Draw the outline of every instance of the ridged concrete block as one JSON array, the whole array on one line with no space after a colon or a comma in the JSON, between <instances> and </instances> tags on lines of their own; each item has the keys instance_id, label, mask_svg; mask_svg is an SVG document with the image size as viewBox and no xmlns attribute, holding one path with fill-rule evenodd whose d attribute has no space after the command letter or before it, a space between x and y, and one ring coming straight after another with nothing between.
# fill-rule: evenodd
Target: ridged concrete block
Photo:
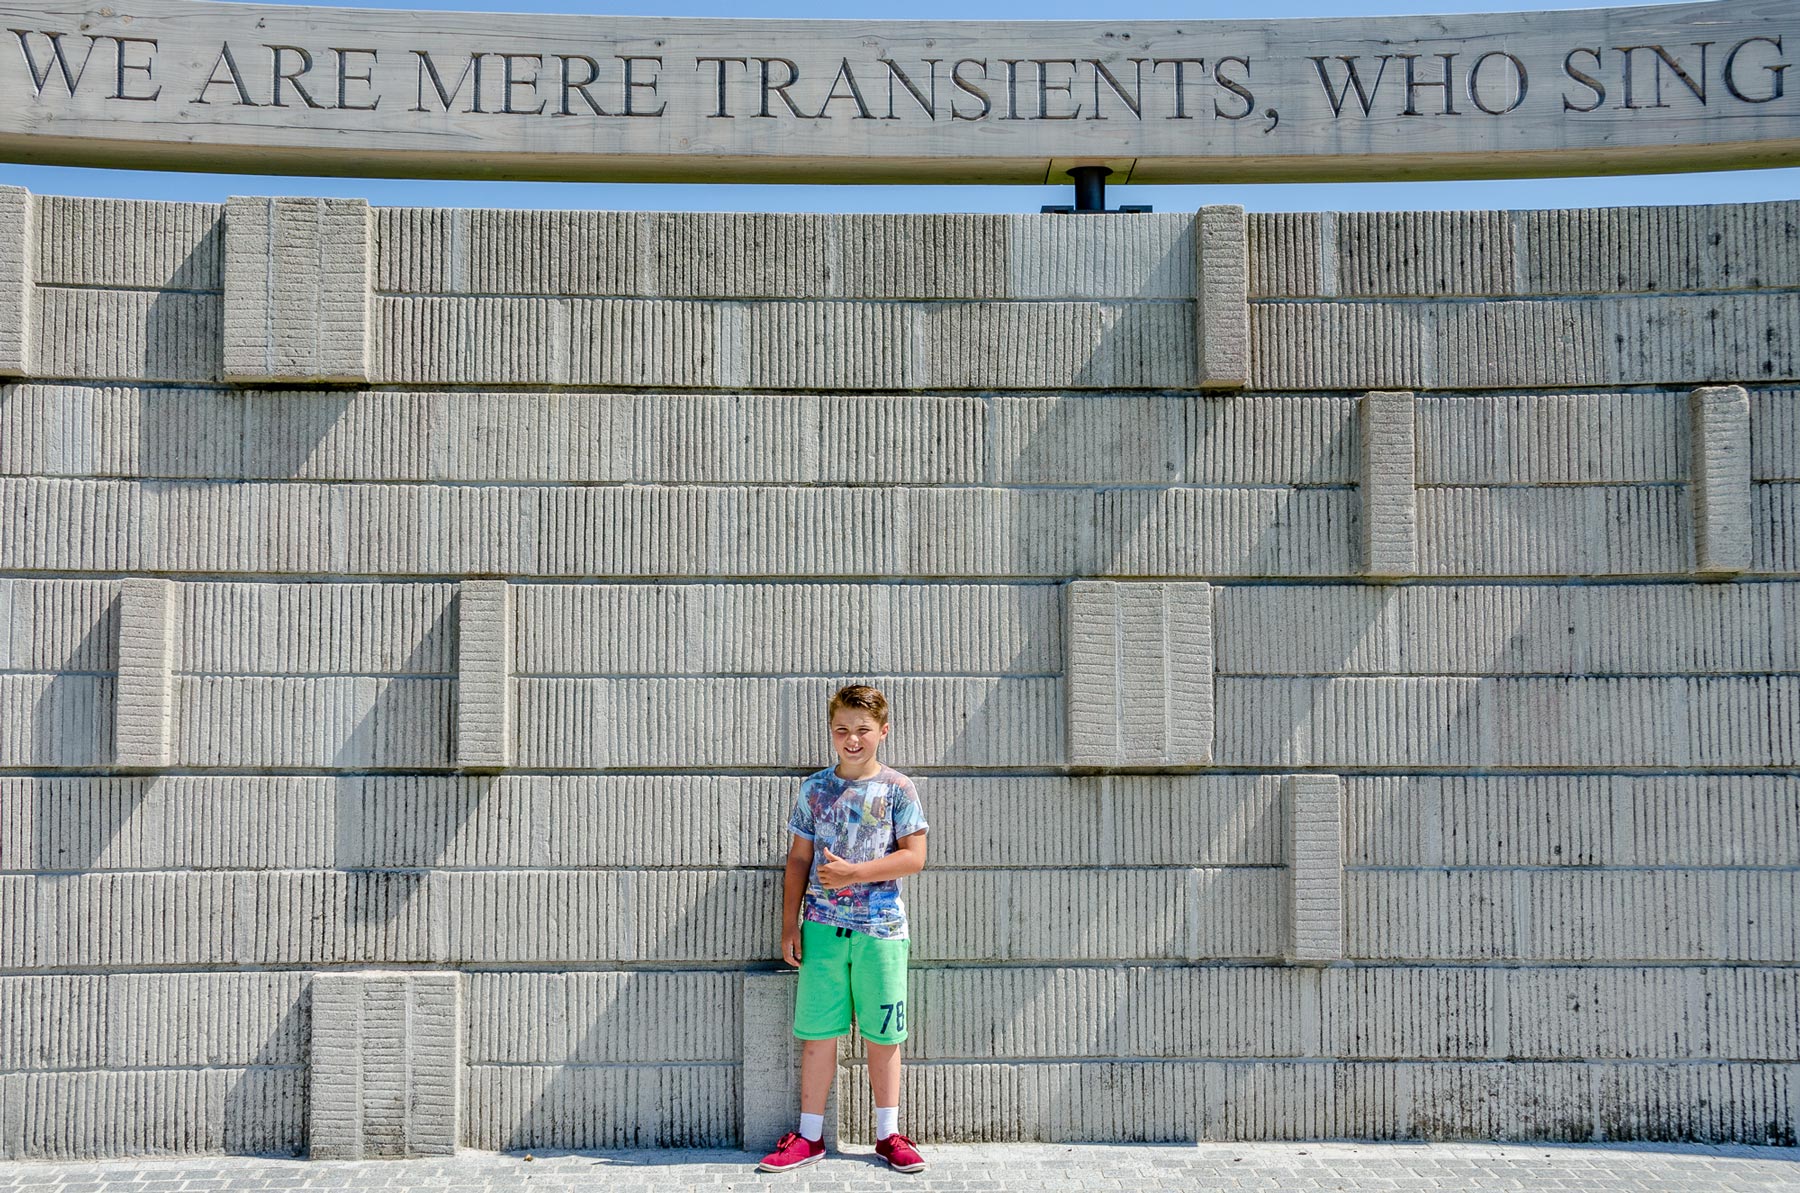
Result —
<instances>
[{"instance_id":1,"label":"ridged concrete block","mask_svg":"<svg viewBox=\"0 0 1800 1193\"><path fill-rule=\"evenodd\" d=\"M1360 480L1362 547L1365 574L1381 577L1403 577L1417 573L1418 551L1414 396L1405 392L1374 392L1363 395L1359 404L1362 455Z\"/></svg>"},{"instance_id":2,"label":"ridged concrete block","mask_svg":"<svg viewBox=\"0 0 1800 1193\"><path fill-rule=\"evenodd\" d=\"M366 676L227 676L180 675L173 682L174 729L171 758L176 765L203 767L326 767L348 769L375 767L439 768L451 765L455 699L452 679Z\"/></svg>"},{"instance_id":3,"label":"ridged concrete block","mask_svg":"<svg viewBox=\"0 0 1800 1193\"><path fill-rule=\"evenodd\" d=\"M32 334L35 328L35 298L38 281L37 207L32 195L22 187L0 186L0 377L25 376L37 366L32 353Z\"/></svg>"},{"instance_id":4,"label":"ridged concrete block","mask_svg":"<svg viewBox=\"0 0 1800 1193\"><path fill-rule=\"evenodd\" d=\"M218 293L45 287L37 290L32 334L34 375L82 380L123 381L217 382L221 375L221 298Z\"/></svg>"},{"instance_id":5,"label":"ridged concrete block","mask_svg":"<svg viewBox=\"0 0 1800 1193\"><path fill-rule=\"evenodd\" d=\"M1343 780L1331 775L1294 775L1283 778L1288 834L1288 899L1290 918L1285 957L1292 963L1324 963L1343 957Z\"/></svg>"},{"instance_id":6,"label":"ridged concrete block","mask_svg":"<svg viewBox=\"0 0 1800 1193\"><path fill-rule=\"evenodd\" d=\"M1327 296L1334 292L1336 239L1330 225L1334 213L1302 212L1265 213L1249 212L1246 217L1249 266L1248 297L1252 299L1273 298L1307 298Z\"/></svg>"},{"instance_id":7,"label":"ridged concrete block","mask_svg":"<svg viewBox=\"0 0 1800 1193\"><path fill-rule=\"evenodd\" d=\"M1418 492L1419 574L1434 576L1537 576L1552 577L1666 575L1690 572L1693 546L1689 505L1680 487L1665 485L1579 485L1575 486L1430 488Z\"/></svg>"},{"instance_id":8,"label":"ridged concrete block","mask_svg":"<svg viewBox=\"0 0 1800 1193\"><path fill-rule=\"evenodd\" d=\"M1139 488L1106 489L1095 495L1094 542L1087 574L1133 577L1254 576L1343 576L1359 574L1360 566L1356 544L1357 495L1348 489L1276 488Z\"/></svg>"},{"instance_id":9,"label":"ridged concrete block","mask_svg":"<svg viewBox=\"0 0 1800 1193\"><path fill-rule=\"evenodd\" d=\"M1266 1057L1299 1055L1314 1032L1302 1023L1302 988L1318 981L1314 973L1289 967L1214 965L1156 966L972 967L919 968L913 977L926 1007L944 1006L944 1014L927 1016L907 1043L907 1061L1047 1059L1084 1058Z\"/></svg>"},{"instance_id":10,"label":"ridged concrete block","mask_svg":"<svg viewBox=\"0 0 1800 1193\"><path fill-rule=\"evenodd\" d=\"M223 204L45 195L37 199L40 285L218 292L223 288Z\"/></svg>"},{"instance_id":11,"label":"ridged concrete block","mask_svg":"<svg viewBox=\"0 0 1800 1193\"><path fill-rule=\"evenodd\" d=\"M313 977L308 1139L312 1158L349 1160L454 1154L459 1142L462 1093L461 975L453 973L322 973Z\"/></svg>"},{"instance_id":12,"label":"ridged concrete block","mask_svg":"<svg viewBox=\"0 0 1800 1193\"><path fill-rule=\"evenodd\" d=\"M304 676L381 675L443 677L455 674L455 585L439 583L235 582L199 582L177 585L179 625L177 667L184 672L206 675Z\"/></svg>"},{"instance_id":13,"label":"ridged concrete block","mask_svg":"<svg viewBox=\"0 0 1800 1193\"><path fill-rule=\"evenodd\" d=\"M738 1084L741 1093L740 1146L749 1151L770 1148L783 1133L797 1129L800 1100L799 1064L802 1045L793 1035L796 978L793 972L746 974L742 981L742 1069ZM825 1146L836 1149L839 1134L838 1090L843 1074L833 1083L824 1113Z\"/></svg>"},{"instance_id":14,"label":"ridged concrete block","mask_svg":"<svg viewBox=\"0 0 1800 1193\"><path fill-rule=\"evenodd\" d=\"M473 771L494 771L510 766L514 747L513 659L515 638L512 585L503 580L471 580L458 585L455 762L460 768Z\"/></svg>"},{"instance_id":15,"label":"ridged concrete block","mask_svg":"<svg viewBox=\"0 0 1800 1193\"><path fill-rule=\"evenodd\" d=\"M1464 212L1348 212L1327 214L1335 241L1336 286L1326 292L1345 297L1427 297L1443 295L1502 296L1517 292L1514 238L1509 213L1501 211Z\"/></svg>"},{"instance_id":16,"label":"ridged concrete block","mask_svg":"<svg viewBox=\"0 0 1800 1193\"><path fill-rule=\"evenodd\" d=\"M1216 761L1230 766L1419 767L1647 767L1754 768L1800 764L1800 680L1785 675L1764 677L1564 678L1395 677L1279 678L1221 677Z\"/></svg>"},{"instance_id":17,"label":"ridged concrete block","mask_svg":"<svg viewBox=\"0 0 1800 1193\"><path fill-rule=\"evenodd\" d=\"M226 203L225 232L223 378L238 382L301 382L369 380L370 235L368 202L359 199L233 197Z\"/></svg>"},{"instance_id":18,"label":"ridged concrete block","mask_svg":"<svg viewBox=\"0 0 1800 1193\"><path fill-rule=\"evenodd\" d=\"M173 709L176 586L173 581L134 576L121 582L120 599L117 685L115 695L115 765L131 768L161 768L170 763Z\"/></svg>"},{"instance_id":19,"label":"ridged concrete block","mask_svg":"<svg viewBox=\"0 0 1800 1193\"><path fill-rule=\"evenodd\" d=\"M1250 320L1247 294L1250 272L1248 239L1244 209L1233 204L1203 207L1195 216L1197 364L1195 378L1199 389L1243 388L1250 377Z\"/></svg>"},{"instance_id":20,"label":"ridged concrete block","mask_svg":"<svg viewBox=\"0 0 1800 1193\"><path fill-rule=\"evenodd\" d=\"M1800 271L1789 253L1770 250L1791 240L1800 204L1790 200L1762 203L1519 211L1511 214L1521 252L1522 285L1531 292L1561 294L1704 291L1792 287L1800 284Z\"/></svg>"},{"instance_id":21,"label":"ridged concrete block","mask_svg":"<svg viewBox=\"0 0 1800 1193\"><path fill-rule=\"evenodd\" d=\"M1742 385L1699 387L1690 393L1691 500L1693 507L1696 571L1709 574L1734 574L1752 567L1752 476L1750 400Z\"/></svg>"},{"instance_id":22,"label":"ridged concrete block","mask_svg":"<svg viewBox=\"0 0 1800 1193\"><path fill-rule=\"evenodd\" d=\"M826 744L821 709L839 681L826 678L699 677L673 678L523 678L518 681L518 766L558 770L772 766L794 769L816 765ZM873 676L862 677L882 688L908 721L897 722L889 756L903 766L947 765L989 768L1058 765L1063 760L1064 684L1057 678ZM716 710L730 705L743 714L720 722Z\"/></svg>"},{"instance_id":23,"label":"ridged concrete block","mask_svg":"<svg viewBox=\"0 0 1800 1193\"><path fill-rule=\"evenodd\" d=\"M1421 485L1523 485L1619 483L1678 483L1688 478L1686 445L1687 401L1674 391L1598 391L1573 393L1427 395L1417 402L1418 480Z\"/></svg>"},{"instance_id":24,"label":"ridged concrete block","mask_svg":"<svg viewBox=\"0 0 1800 1193\"><path fill-rule=\"evenodd\" d=\"M732 674L1047 674L1060 671L1063 657L1060 591L1051 584L737 584L522 584L510 586L518 607L519 675L570 674L658 676ZM869 629L848 642L832 626L845 617Z\"/></svg>"},{"instance_id":25,"label":"ridged concrete block","mask_svg":"<svg viewBox=\"0 0 1800 1193\"><path fill-rule=\"evenodd\" d=\"M1789 776L1721 774L1673 776L1568 775L1540 776L1397 776L1350 778L1346 785L1346 861L1351 866L1404 867L1788 867L1800 864L1800 780Z\"/></svg>"},{"instance_id":26,"label":"ridged concrete block","mask_svg":"<svg viewBox=\"0 0 1800 1193\"><path fill-rule=\"evenodd\" d=\"M1268 867L1226 867L1182 870L1121 866L1104 869L984 870L931 869L907 882L906 893L917 959L928 962L1267 959L1281 955L1284 936L1282 871ZM1055 907L1072 909L1055 918L1018 917L1006 908Z\"/></svg>"},{"instance_id":27,"label":"ridged concrete block","mask_svg":"<svg viewBox=\"0 0 1800 1193\"><path fill-rule=\"evenodd\" d=\"M1068 587L1065 637L1068 655L1065 685L1070 763L1080 766L1206 765L1212 758L1213 663L1212 590L1207 584L1128 584L1079 580Z\"/></svg>"},{"instance_id":28,"label":"ridged concrete block","mask_svg":"<svg viewBox=\"0 0 1800 1193\"><path fill-rule=\"evenodd\" d=\"M747 975L734 971L683 970L552 973L528 972L477 972L466 975L465 1059L470 1064L624 1065L628 1064L711 1063L738 1065L746 1038L738 1012Z\"/></svg>"},{"instance_id":29,"label":"ridged concrete block","mask_svg":"<svg viewBox=\"0 0 1800 1193\"><path fill-rule=\"evenodd\" d=\"M1219 675L1696 675L1800 671L1800 642L1781 628L1800 613L1800 585L1772 582L1749 585L1670 583L1646 584L1327 586L1222 586L1216 594Z\"/></svg>"},{"instance_id":30,"label":"ridged concrete block","mask_svg":"<svg viewBox=\"0 0 1800 1193\"><path fill-rule=\"evenodd\" d=\"M465 1146L482 1150L694 1148L739 1147L741 1101L738 1064L691 1065L561 1066L509 1064L468 1066L464 1078L466 1107Z\"/></svg>"}]
</instances>

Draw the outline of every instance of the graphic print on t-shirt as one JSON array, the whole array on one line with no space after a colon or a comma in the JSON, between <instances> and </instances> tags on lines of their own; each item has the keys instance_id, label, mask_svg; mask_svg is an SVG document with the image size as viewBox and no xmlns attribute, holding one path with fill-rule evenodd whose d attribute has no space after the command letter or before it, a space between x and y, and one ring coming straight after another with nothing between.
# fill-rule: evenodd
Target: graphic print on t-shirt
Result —
<instances>
[{"instance_id":1,"label":"graphic print on t-shirt","mask_svg":"<svg viewBox=\"0 0 1800 1193\"><path fill-rule=\"evenodd\" d=\"M826 862L826 849L849 862L872 861L895 851L899 838L928 827L911 779L886 765L867 780L844 780L829 767L804 779L788 830L815 843L814 856L803 903L803 918L888 939L905 939L909 932L898 880L852 884L829 891L818 880L818 868Z\"/></svg>"}]
</instances>

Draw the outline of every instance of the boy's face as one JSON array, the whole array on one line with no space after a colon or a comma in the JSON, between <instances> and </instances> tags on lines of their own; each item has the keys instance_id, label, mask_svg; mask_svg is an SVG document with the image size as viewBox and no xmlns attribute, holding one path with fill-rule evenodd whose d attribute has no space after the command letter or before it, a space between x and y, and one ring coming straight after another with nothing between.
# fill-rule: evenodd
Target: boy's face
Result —
<instances>
[{"instance_id":1,"label":"boy's face","mask_svg":"<svg viewBox=\"0 0 1800 1193\"><path fill-rule=\"evenodd\" d=\"M878 748L888 734L888 725L880 724L868 711L851 708L841 708L832 715L830 725L833 748L842 764L851 768L863 766L876 757Z\"/></svg>"}]
</instances>

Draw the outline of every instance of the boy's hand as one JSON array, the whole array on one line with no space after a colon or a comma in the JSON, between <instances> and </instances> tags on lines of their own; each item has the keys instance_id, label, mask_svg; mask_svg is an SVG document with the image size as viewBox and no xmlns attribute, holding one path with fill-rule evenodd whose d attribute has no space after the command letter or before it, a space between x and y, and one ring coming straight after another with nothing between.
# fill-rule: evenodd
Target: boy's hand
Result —
<instances>
[{"instance_id":1,"label":"boy's hand","mask_svg":"<svg viewBox=\"0 0 1800 1193\"><path fill-rule=\"evenodd\" d=\"M827 860L818 867L817 874L820 884L829 889L834 889L849 885L857 881L858 868L856 863L849 862L831 852L828 847L821 847Z\"/></svg>"},{"instance_id":2,"label":"boy's hand","mask_svg":"<svg viewBox=\"0 0 1800 1193\"><path fill-rule=\"evenodd\" d=\"M799 926L785 929L782 936L782 953L784 961L790 966L799 967L801 963L801 934Z\"/></svg>"}]
</instances>

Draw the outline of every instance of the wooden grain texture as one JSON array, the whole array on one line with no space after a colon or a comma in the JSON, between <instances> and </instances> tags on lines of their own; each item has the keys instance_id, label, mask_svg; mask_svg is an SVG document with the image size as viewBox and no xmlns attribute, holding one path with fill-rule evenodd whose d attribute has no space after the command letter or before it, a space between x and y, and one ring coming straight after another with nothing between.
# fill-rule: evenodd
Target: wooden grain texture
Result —
<instances>
[{"instance_id":1,"label":"wooden grain texture","mask_svg":"<svg viewBox=\"0 0 1800 1193\"><path fill-rule=\"evenodd\" d=\"M871 182L918 180L1041 183L1082 162L1111 164L1117 181L1154 183L1297 179L1516 176L1765 166L1800 160L1799 97L1786 72L1800 45L1800 0L1751 0L1558 12L1419 17L1111 23L733 20L410 12L141 0L92 11L69 0L0 0L6 43L0 75L0 159L68 164L315 174L497 178Z\"/></svg>"}]
</instances>

